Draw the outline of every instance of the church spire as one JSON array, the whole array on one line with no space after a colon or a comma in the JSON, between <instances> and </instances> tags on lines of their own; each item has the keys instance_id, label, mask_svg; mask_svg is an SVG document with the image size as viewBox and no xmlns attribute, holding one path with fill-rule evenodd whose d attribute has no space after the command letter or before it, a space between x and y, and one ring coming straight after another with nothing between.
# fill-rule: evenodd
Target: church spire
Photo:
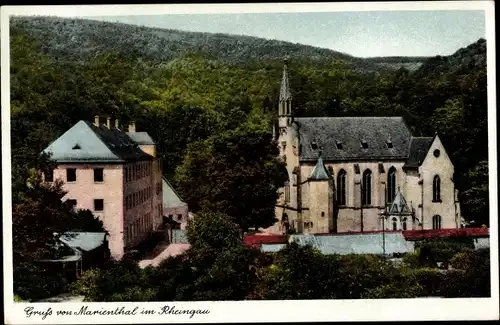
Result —
<instances>
[{"instance_id":1,"label":"church spire","mask_svg":"<svg viewBox=\"0 0 500 325\"><path fill-rule=\"evenodd\" d=\"M280 90L279 101L279 116L291 116L291 104L292 98L287 70L288 60L286 57L284 61L283 73Z\"/></svg>"}]
</instances>

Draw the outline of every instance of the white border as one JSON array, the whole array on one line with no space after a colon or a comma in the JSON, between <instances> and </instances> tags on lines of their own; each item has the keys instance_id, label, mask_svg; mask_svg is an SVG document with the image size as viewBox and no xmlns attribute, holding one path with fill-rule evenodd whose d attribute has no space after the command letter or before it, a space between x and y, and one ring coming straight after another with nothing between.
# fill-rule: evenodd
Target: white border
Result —
<instances>
[{"instance_id":1,"label":"white border","mask_svg":"<svg viewBox=\"0 0 500 325\"><path fill-rule=\"evenodd\" d=\"M3 195L4 299L5 320L7 324L91 323L123 323L202 322L268 322L291 321L299 322L322 321L366 321L379 320L390 321L413 320L479 320L498 319L499 294L498 289L498 216L496 122L495 35L494 1L454 1L416 2L340 3L249 4L157 5L54 6L5 6L1 8L1 42L2 130ZM30 15L71 17L96 16L182 14L301 12L427 10L485 10L487 49L489 167L490 216L491 220L490 235L492 273L491 277L492 297L477 299L401 299L355 300L277 301L211 302L159 303L88 303L89 309L99 310L104 307L109 309L120 306L157 309L165 305L174 305L178 309L210 309L209 315L196 315L191 319L189 315L121 316L101 316L85 317L52 315L43 320L37 317L26 318L23 310L27 306L34 306L39 310L50 307L54 312L59 309L79 310L84 303L39 303L35 304L13 303L12 283L11 184L10 128L9 31L9 15Z\"/></svg>"}]
</instances>

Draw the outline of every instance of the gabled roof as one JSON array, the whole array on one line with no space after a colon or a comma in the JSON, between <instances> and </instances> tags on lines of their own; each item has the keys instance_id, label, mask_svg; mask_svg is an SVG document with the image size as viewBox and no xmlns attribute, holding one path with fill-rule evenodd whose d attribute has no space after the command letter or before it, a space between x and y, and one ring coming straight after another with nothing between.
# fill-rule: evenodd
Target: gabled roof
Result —
<instances>
[{"instance_id":1,"label":"gabled roof","mask_svg":"<svg viewBox=\"0 0 500 325\"><path fill-rule=\"evenodd\" d=\"M182 206L186 206L188 204L184 203L178 194L173 188L166 178L163 178L162 184L163 198L163 207L166 208L178 207Z\"/></svg>"},{"instance_id":2,"label":"gabled roof","mask_svg":"<svg viewBox=\"0 0 500 325\"><path fill-rule=\"evenodd\" d=\"M295 122L299 130L300 150L300 161L313 161L318 159L320 150L325 161L361 160L366 159L402 160L408 157L411 134L402 117L321 117L319 118L296 118Z\"/></svg>"},{"instance_id":3,"label":"gabled roof","mask_svg":"<svg viewBox=\"0 0 500 325\"><path fill-rule=\"evenodd\" d=\"M330 174L326 169L323 160L320 156L313 170L309 179L312 180L327 180L330 178Z\"/></svg>"},{"instance_id":4,"label":"gabled roof","mask_svg":"<svg viewBox=\"0 0 500 325\"><path fill-rule=\"evenodd\" d=\"M411 208L408 206L406 200L401 192L400 193L399 189L394 199L389 208L389 214L394 215L410 215L412 212Z\"/></svg>"},{"instance_id":5,"label":"gabled roof","mask_svg":"<svg viewBox=\"0 0 500 325\"><path fill-rule=\"evenodd\" d=\"M50 152L53 159L59 162L121 162L153 159L153 157L142 151L138 146L125 132L115 128L108 129L104 124L97 127L93 124L85 121L80 121L48 146L43 152Z\"/></svg>"},{"instance_id":6,"label":"gabled roof","mask_svg":"<svg viewBox=\"0 0 500 325\"><path fill-rule=\"evenodd\" d=\"M415 168L419 167L425 158L432 143L434 139L433 137L412 137L410 141L410 147L408 159L406 163L403 167L406 168Z\"/></svg>"}]
</instances>

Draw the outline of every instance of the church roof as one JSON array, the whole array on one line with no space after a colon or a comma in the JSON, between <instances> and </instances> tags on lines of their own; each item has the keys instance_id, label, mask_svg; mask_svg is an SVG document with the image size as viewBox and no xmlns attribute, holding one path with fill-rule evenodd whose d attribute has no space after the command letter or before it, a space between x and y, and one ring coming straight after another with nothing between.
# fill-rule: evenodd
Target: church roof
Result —
<instances>
[{"instance_id":1,"label":"church roof","mask_svg":"<svg viewBox=\"0 0 500 325\"><path fill-rule=\"evenodd\" d=\"M407 215L411 214L412 210L410 208L407 204L406 200L401 192L400 193L399 189L394 199L389 208L389 214L394 215Z\"/></svg>"},{"instance_id":2,"label":"church roof","mask_svg":"<svg viewBox=\"0 0 500 325\"><path fill-rule=\"evenodd\" d=\"M410 168L415 167L419 167L423 161L433 141L433 137L412 137L410 141L410 145L409 156L407 161L404 167L408 167Z\"/></svg>"},{"instance_id":3,"label":"church roof","mask_svg":"<svg viewBox=\"0 0 500 325\"><path fill-rule=\"evenodd\" d=\"M402 117L317 117L315 118L296 118L295 122L298 128L301 147L300 156L301 161L314 161L318 159L320 150L325 161L338 161L372 159L407 159L409 151L411 134Z\"/></svg>"},{"instance_id":4,"label":"church roof","mask_svg":"<svg viewBox=\"0 0 500 325\"><path fill-rule=\"evenodd\" d=\"M323 160L320 156L313 170L309 179L312 180L327 180L331 177L330 176L329 172L327 171L323 162Z\"/></svg>"},{"instance_id":5,"label":"church roof","mask_svg":"<svg viewBox=\"0 0 500 325\"><path fill-rule=\"evenodd\" d=\"M96 126L89 122L81 120L42 151L53 155L50 157L58 162L108 162L112 163L152 159L152 157L141 150L136 143L123 131L115 128L108 128L104 125Z\"/></svg>"},{"instance_id":6,"label":"church roof","mask_svg":"<svg viewBox=\"0 0 500 325\"><path fill-rule=\"evenodd\" d=\"M287 70L287 62L285 59L285 64L283 69L283 73L280 91L279 101L284 101L291 100L292 98L290 87Z\"/></svg>"}]
</instances>

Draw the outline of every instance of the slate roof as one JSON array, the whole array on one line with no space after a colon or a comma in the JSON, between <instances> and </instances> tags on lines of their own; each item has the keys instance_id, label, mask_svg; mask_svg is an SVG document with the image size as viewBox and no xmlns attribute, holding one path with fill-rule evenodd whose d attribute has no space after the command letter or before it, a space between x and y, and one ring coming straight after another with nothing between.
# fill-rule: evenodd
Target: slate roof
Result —
<instances>
[{"instance_id":1,"label":"slate roof","mask_svg":"<svg viewBox=\"0 0 500 325\"><path fill-rule=\"evenodd\" d=\"M296 118L295 122L299 130L300 156L300 161L314 161L318 159L320 151L324 160L329 161L364 160L378 159L382 160L396 160L407 159L409 151L411 134L402 117L314 117L312 118ZM364 140L368 148L363 148L362 144ZM393 148L387 145L389 141Z\"/></svg>"},{"instance_id":2,"label":"slate roof","mask_svg":"<svg viewBox=\"0 0 500 325\"><path fill-rule=\"evenodd\" d=\"M375 234L338 235L319 236L309 235L290 235L290 242L295 241L300 245L310 244L314 248L325 254L337 254L341 255L356 254L378 254L380 255L384 253L383 234L379 233ZM385 250L386 254L403 253L412 252L412 247L405 239L402 233L398 232L394 233L385 233Z\"/></svg>"},{"instance_id":3,"label":"slate roof","mask_svg":"<svg viewBox=\"0 0 500 325\"><path fill-rule=\"evenodd\" d=\"M114 128L109 129L103 124L98 127L91 123L86 121L80 121L48 146L44 151L52 153L52 158L58 162L97 162L120 163L128 161L149 160L154 158L143 152L133 140L124 132L118 129Z\"/></svg>"},{"instance_id":4,"label":"slate roof","mask_svg":"<svg viewBox=\"0 0 500 325\"><path fill-rule=\"evenodd\" d=\"M420 166L424 159L434 139L433 137L412 137L410 141L410 147L408 160L403 167L408 168L415 168Z\"/></svg>"},{"instance_id":5,"label":"slate roof","mask_svg":"<svg viewBox=\"0 0 500 325\"><path fill-rule=\"evenodd\" d=\"M178 194L173 188L166 178L163 178L162 184L163 200L163 207L166 208L178 207L187 205L186 203L182 201L182 200Z\"/></svg>"},{"instance_id":6,"label":"slate roof","mask_svg":"<svg viewBox=\"0 0 500 325\"><path fill-rule=\"evenodd\" d=\"M90 251L99 247L105 243L106 237L106 233L100 232L66 232L59 237L59 240L68 246L77 249L85 251Z\"/></svg>"},{"instance_id":7,"label":"slate roof","mask_svg":"<svg viewBox=\"0 0 500 325\"><path fill-rule=\"evenodd\" d=\"M314 168L309 179L312 180L327 180L331 177L329 173L326 169L322 158L321 155L318 159L317 163Z\"/></svg>"}]
</instances>

